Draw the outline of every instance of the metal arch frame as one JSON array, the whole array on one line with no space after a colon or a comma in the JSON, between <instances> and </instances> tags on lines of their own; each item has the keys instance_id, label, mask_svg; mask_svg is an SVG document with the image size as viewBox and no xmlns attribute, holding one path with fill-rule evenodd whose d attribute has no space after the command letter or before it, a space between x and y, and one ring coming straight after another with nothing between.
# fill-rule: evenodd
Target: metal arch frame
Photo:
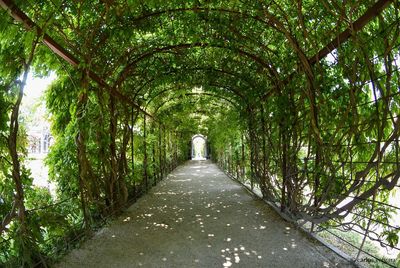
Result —
<instances>
[{"instance_id":1,"label":"metal arch frame","mask_svg":"<svg viewBox=\"0 0 400 268\"><path fill-rule=\"evenodd\" d=\"M178 96L174 96L161 103L157 108L155 112L155 114L158 114L159 110L165 106L163 105L165 105L178 98L179 98ZM219 107L221 106L226 107L219 103L214 103L209 105L213 105L215 107ZM217 98L219 98L219 96L215 95L207 95L209 96ZM179 103L177 103L174 105L169 106L169 108L176 106ZM203 95L203 96L208 94L199 94L200 96ZM168 109L167 107L166 109Z\"/></svg>"},{"instance_id":2,"label":"metal arch frame","mask_svg":"<svg viewBox=\"0 0 400 268\"><path fill-rule=\"evenodd\" d=\"M236 103L232 100L223 96L217 95L219 94L214 94L207 92L197 93L189 92L184 94L186 95L184 96L198 96L202 97L203 96L207 96L212 97L216 99L220 99L224 100L228 102L233 106L239 109L240 105ZM166 89L160 92L154 96L147 102L146 107L156 98L163 94L174 90L174 88L168 88L170 89ZM180 97L181 96L170 96L170 97L159 105L155 110L155 114L157 114L158 110L165 104Z\"/></svg>"},{"instance_id":3,"label":"metal arch frame","mask_svg":"<svg viewBox=\"0 0 400 268\"><path fill-rule=\"evenodd\" d=\"M250 86L255 87L256 87L256 85L252 83L247 79L245 79L238 74L230 70L219 69L210 67L211 68L195 67L193 68L174 69L171 71L165 72L161 74L156 77L152 77L149 79L143 82L143 83L139 88L139 89L135 91L135 95L134 99L143 89L150 85L154 82L156 82L158 78L170 75L176 75L180 74L179 71L194 71L192 72L199 71L207 71L216 72L227 75L231 75L232 77L240 79ZM244 96L240 95L241 99L242 98Z\"/></svg>"},{"instance_id":4,"label":"metal arch frame","mask_svg":"<svg viewBox=\"0 0 400 268\"><path fill-rule=\"evenodd\" d=\"M174 90L172 88L168 88L163 90L162 91L156 92L150 98L145 106L146 108L152 100L159 95L167 91L172 90ZM239 78L236 74L221 70L217 69L204 69L206 71L213 71L228 75L230 75L234 77ZM243 100L245 100L245 95L241 94L240 93L239 91L230 89L233 93L236 96ZM148 85L157 80L155 79L157 78L153 78L145 82L146 85ZM190 71L202 71L203 69L201 68L195 68L191 69L187 69ZM216 86L216 84L206 83L205 84L206 86L219 87L221 86ZM178 73L169 72L164 75L174 74L172 75L177 75ZM145 87L141 87L140 90L135 92L135 97L141 90ZM224 99L228 100L228 98L224 97ZM247 84L248 82L244 80ZM250 84L249 84L251 86L255 86ZM228 101L232 102L231 100ZM179 89L181 88L180 86Z\"/></svg>"},{"instance_id":5,"label":"metal arch frame","mask_svg":"<svg viewBox=\"0 0 400 268\"><path fill-rule=\"evenodd\" d=\"M248 58L262 67L268 70L268 72L274 76L276 76L276 70L272 68L272 66L263 59L256 55L246 51L240 48L208 43L206 42L195 42L191 43L181 43L173 45L162 46L154 48L152 50L140 53L135 59L127 63L125 67L121 71L118 76L114 84L115 88L119 87L127 78L134 67L137 64L143 60L157 54L161 53L165 53L175 49L189 49L198 47L203 48L218 48L235 52L240 55Z\"/></svg>"},{"instance_id":6,"label":"metal arch frame","mask_svg":"<svg viewBox=\"0 0 400 268\"><path fill-rule=\"evenodd\" d=\"M376 4L372 6L357 20L348 28L342 32L315 55L307 59L310 64L314 64L345 42L351 37L352 33L360 31L366 24L378 15L394 1L392 0L379 0ZM188 11L214 11L238 14L242 16L250 18L268 25L282 33L278 28L279 21L269 13L269 21L262 20L260 17L246 14L239 11L224 9L215 9L195 7L193 8L186 8L165 10L146 15L136 19L136 21L152 16L157 16L166 13ZM44 31L35 23L21 10L16 6L12 0L0 0L0 6L11 13L9 14L17 21L23 24L26 29L29 30L36 28L38 32L42 33ZM43 33L43 43L47 46L56 54L75 67L79 66L79 61L74 55L64 48L46 33ZM102 87L106 88L110 93L122 101L127 103L138 109L149 117L154 117L127 97L113 87L108 84L99 76L91 70L89 70L89 77ZM289 75L288 79L284 80L291 80L292 75Z\"/></svg>"},{"instance_id":7,"label":"metal arch frame","mask_svg":"<svg viewBox=\"0 0 400 268\"><path fill-rule=\"evenodd\" d=\"M227 101L232 104L235 108L237 108L241 107L240 105L235 103L227 98L214 94L203 92L205 93L197 93L199 95L205 95L213 97L220 99L223 99ZM160 109L167 103L175 99L179 98L179 96L172 96L165 101L160 104L155 110L154 113L157 114ZM222 86L213 84L215 85L209 84L211 85L206 85L208 86L218 88L223 88ZM161 92L161 94L166 92L169 91L174 90L174 88L171 88ZM194 95L195 93L187 93L184 95ZM150 103L150 102L146 104L149 105Z\"/></svg>"}]
</instances>

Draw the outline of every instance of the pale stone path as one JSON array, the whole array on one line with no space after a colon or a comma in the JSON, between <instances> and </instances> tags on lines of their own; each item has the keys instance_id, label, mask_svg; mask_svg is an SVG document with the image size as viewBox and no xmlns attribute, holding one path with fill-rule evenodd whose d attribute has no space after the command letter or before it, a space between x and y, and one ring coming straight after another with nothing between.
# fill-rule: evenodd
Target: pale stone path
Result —
<instances>
[{"instance_id":1,"label":"pale stone path","mask_svg":"<svg viewBox=\"0 0 400 268\"><path fill-rule=\"evenodd\" d=\"M318 243L307 238L290 224L281 219L268 205L250 195L239 185L230 179L213 164L208 161L190 161L179 167L163 181L131 207L108 227L103 229L79 249L73 250L57 267L226 267L352 267L343 260Z\"/></svg>"}]
</instances>

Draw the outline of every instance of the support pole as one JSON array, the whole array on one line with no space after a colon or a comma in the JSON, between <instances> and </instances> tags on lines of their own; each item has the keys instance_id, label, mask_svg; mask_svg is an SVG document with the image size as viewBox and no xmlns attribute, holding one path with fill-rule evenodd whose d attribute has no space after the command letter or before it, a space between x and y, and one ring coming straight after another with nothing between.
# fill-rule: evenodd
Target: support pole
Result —
<instances>
[{"instance_id":1,"label":"support pole","mask_svg":"<svg viewBox=\"0 0 400 268\"><path fill-rule=\"evenodd\" d=\"M134 157L134 130L133 132L134 124L134 109L132 106L131 111L131 164L133 184L134 197L136 201L136 190L135 173L135 169L134 164L135 166Z\"/></svg>"},{"instance_id":2,"label":"support pole","mask_svg":"<svg viewBox=\"0 0 400 268\"><path fill-rule=\"evenodd\" d=\"M162 180L164 176L163 170L162 155L162 129L160 124L159 126L158 140L159 154L159 168L160 176L160 180Z\"/></svg>"},{"instance_id":3,"label":"support pole","mask_svg":"<svg viewBox=\"0 0 400 268\"><path fill-rule=\"evenodd\" d=\"M145 190L147 193L148 189L148 181L147 164L147 145L146 136L147 138L146 123L146 114L144 114L143 117L143 122L144 136L143 143L144 151L143 168L144 169L143 171L145 186Z\"/></svg>"}]
</instances>

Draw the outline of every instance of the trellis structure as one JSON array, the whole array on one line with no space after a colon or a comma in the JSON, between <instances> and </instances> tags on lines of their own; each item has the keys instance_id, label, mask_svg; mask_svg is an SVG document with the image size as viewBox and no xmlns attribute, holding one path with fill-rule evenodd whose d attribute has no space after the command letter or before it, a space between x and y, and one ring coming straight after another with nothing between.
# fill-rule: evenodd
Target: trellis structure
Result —
<instances>
[{"instance_id":1,"label":"trellis structure","mask_svg":"<svg viewBox=\"0 0 400 268\"><path fill-rule=\"evenodd\" d=\"M194 133L204 133L208 138L214 160L234 176L262 192L263 197L277 206L291 220L298 223L310 222L311 232L338 227L358 231L364 239L356 248L361 252L367 238L379 241L383 246L399 250L398 241L399 225L391 219L400 209L389 203L390 193L399 188L399 46L399 1L382 0L376 1L232 1L97 1L21 1L1 0L0 40L1 84L0 103L0 170L3 253L0 261L25 265L44 264L52 247L66 237L75 237L83 228L87 233L100 220L115 214L141 191L145 191L185 159ZM28 174L23 167L23 134L20 128L19 109L27 76L31 69L38 73L57 72L58 79L46 93L47 106L52 116L53 132L56 140L48 160L51 177L58 183L58 196L56 200L32 187Z\"/></svg>"}]
</instances>

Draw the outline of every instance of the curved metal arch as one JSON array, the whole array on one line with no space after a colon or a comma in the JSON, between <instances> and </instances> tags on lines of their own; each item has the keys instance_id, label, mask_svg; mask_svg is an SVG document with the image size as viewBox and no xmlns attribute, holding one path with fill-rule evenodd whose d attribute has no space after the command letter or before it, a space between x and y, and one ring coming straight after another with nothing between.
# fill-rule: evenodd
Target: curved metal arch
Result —
<instances>
[{"instance_id":1,"label":"curved metal arch","mask_svg":"<svg viewBox=\"0 0 400 268\"><path fill-rule=\"evenodd\" d=\"M232 88L226 86L222 86L218 84L206 84L205 86L216 88L224 88L235 93L234 95L238 96L239 97L245 101L245 103L247 103L246 99L243 95L239 94L237 94L237 90L233 90ZM220 95L216 94L212 94L208 92L203 92L207 94L202 94L205 95L214 96L219 98L222 99L226 100L231 103L237 108L241 107L243 106L238 103L235 103L230 99ZM166 92L176 89L176 87L171 86L171 87L166 89L159 92L154 96L153 96L151 100L147 102L146 107L150 104L150 102L160 95ZM185 95L190 95L190 93L186 93ZM157 108L156 111L158 110Z\"/></svg>"},{"instance_id":2,"label":"curved metal arch","mask_svg":"<svg viewBox=\"0 0 400 268\"><path fill-rule=\"evenodd\" d=\"M299 59L301 64L305 71L306 75L312 77L313 73L311 69L310 63L305 52L301 48L295 36L285 26L278 18L265 9L262 10L264 16L268 19L265 20L258 16L254 16L237 10L233 10L225 8L204 8L196 6L192 8L184 8L168 9L163 11L159 11L148 14L138 18L134 21L138 21L154 16L159 16L166 13L179 12L189 12L187 11L197 12L201 11L206 12L221 12L230 13L242 16L247 18L251 18L258 22L265 24L283 35L288 41L290 46L293 50ZM273 69L268 71L275 76L279 76ZM278 80L277 82L278 84L283 83Z\"/></svg>"},{"instance_id":3,"label":"curved metal arch","mask_svg":"<svg viewBox=\"0 0 400 268\"><path fill-rule=\"evenodd\" d=\"M232 47L215 44L206 43L200 42L196 42L192 43L184 43L155 48L150 51L145 52L140 55L132 61L127 64L120 73L114 84L114 87L117 88L125 81L131 72L131 68L141 61L147 58L159 53L163 53L175 49L188 49L197 47L204 48L216 48L225 49L233 52L237 52L238 54L246 57L250 59L258 64L264 68L268 70L272 77L276 77L276 70L273 70L270 64L269 64L259 57L258 56L239 48Z\"/></svg>"},{"instance_id":4,"label":"curved metal arch","mask_svg":"<svg viewBox=\"0 0 400 268\"><path fill-rule=\"evenodd\" d=\"M180 98L178 97L172 97L164 101L158 106L154 112L156 115L160 110L162 107L163 109L163 106L169 103L174 100ZM226 109L226 106L224 106L221 104L218 105L218 103L214 103L212 104L216 106L216 107L221 106L225 107ZM241 108L237 106L236 106L232 106L236 108L234 109ZM219 99L217 98L219 97L215 96L216 99Z\"/></svg>"},{"instance_id":5,"label":"curved metal arch","mask_svg":"<svg viewBox=\"0 0 400 268\"><path fill-rule=\"evenodd\" d=\"M233 86L229 85L221 85L217 83L210 83L206 85L209 86L217 88L226 89L226 90L235 92L238 96L243 96L242 100L243 99L246 103L247 104L248 99L244 97L245 96L241 94L238 89Z\"/></svg>"},{"instance_id":6,"label":"curved metal arch","mask_svg":"<svg viewBox=\"0 0 400 268\"><path fill-rule=\"evenodd\" d=\"M174 96L170 98L168 98L168 99L164 101L158 106L157 107L154 112L154 114L157 114L162 107L168 103L174 100L179 98L178 96ZM222 99L217 95L209 95L207 96L214 97L216 98L214 99ZM231 103L235 109L237 109L241 107L241 106L234 105L232 102L228 102ZM206 94L198 93L200 95L204 95Z\"/></svg>"},{"instance_id":7,"label":"curved metal arch","mask_svg":"<svg viewBox=\"0 0 400 268\"><path fill-rule=\"evenodd\" d=\"M185 96L205 96L212 97L216 99L221 99L226 101L231 104L231 105L237 109L239 109L241 106L237 103L236 103L229 99L222 96L216 94L212 94L204 92L200 93L186 93ZM167 103L174 100L179 98L179 96L171 96L171 97L162 102L160 105L158 105L154 112L156 113ZM147 108L151 101L150 101L146 104L146 108Z\"/></svg>"},{"instance_id":8,"label":"curved metal arch","mask_svg":"<svg viewBox=\"0 0 400 268\"><path fill-rule=\"evenodd\" d=\"M146 81L142 87L137 91L136 90L133 99L134 101L142 89L144 89L145 86L150 84L156 80L157 78L154 77ZM154 98L168 91L173 90L173 88L168 88L166 89L156 93L157 94L149 99L151 100L147 102L145 106L146 108L152 100ZM237 96L245 101L246 101L245 96L241 94L238 94L238 91L234 90L228 88L228 90L232 92L234 96ZM233 100L226 98L228 97L218 96L221 98L226 100L230 102L233 102ZM175 72L167 72L162 75L167 75ZM241 106L237 103L235 105L237 106ZM213 87L218 87L214 85ZM207 85L210 86L212 85Z\"/></svg>"},{"instance_id":9,"label":"curved metal arch","mask_svg":"<svg viewBox=\"0 0 400 268\"><path fill-rule=\"evenodd\" d=\"M135 96L141 92L146 86L148 86L154 82L159 78L167 76L172 74L176 74L177 75L181 73L179 72L192 71L208 71L217 72L223 74L230 75L241 80L242 80L248 84L250 86L255 87L257 86L248 79L246 79L242 76L230 70L219 69L211 67L210 68L202 67L194 67L196 68L191 68L173 69L172 71L168 71L156 76L151 78L147 80L140 86L138 90L135 91Z\"/></svg>"},{"instance_id":10,"label":"curved metal arch","mask_svg":"<svg viewBox=\"0 0 400 268\"><path fill-rule=\"evenodd\" d=\"M293 50L299 59L307 70L309 66L306 63L307 57L300 47L294 35L285 26L280 20L266 9L262 9L263 15L267 20L264 19L257 15L256 16L242 12L242 11L225 8L205 8L196 6L191 8L174 8L158 11L151 13L146 14L131 21L135 22L140 21L147 18L155 16L160 16L167 13L180 12L213 12L228 13L232 14L239 15L245 18L250 18L254 20L270 27L283 35L288 41ZM278 75L277 72L272 72L269 70L274 76Z\"/></svg>"},{"instance_id":11,"label":"curved metal arch","mask_svg":"<svg viewBox=\"0 0 400 268\"><path fill-rule=\"evenodd\" d=\"M211 117L211 114L215 114L215 112L207 111L203 109L196 109L192 111L190 111L186 114L191 115L196 115L200 114L204 115L208 117ZM218 108L223 110L225 111L227 106L222 104L216 103L211 104L213 105L208 105L214 108ZM172 109L180 104L178 103L176 103L166 108L167 109ZM168 103L164 103L164 105L166 104ZM161 107L159 108L163 108L165 107ZM194 105L194 102L193 103Z\"/></svg>"},{"instance_id":12,"label":"curved metal arch","mask_svg":"<svg viewBox=\"0 0 400 268\"><path fill-rule=\"evenodd\" d=\"M193 96L199 95L203 95L216 98L219 99L225 100L225 101L229 102L233 106L238 108L241 107L239 103L235 103L235 102L223 96L221 96L217 94L213 94L205 92L201 92L203 93L188 93L185 95L190 96L195 95Z\"/></svg>"},{"instance_id":13,"label":"curved metal arch","mask_svg":"<svg viewBox=\"0 0 400 268\"><path fill-rule=\"evenodd\" d=\"M225 8L212 8L196 7L192 7L190 8L183 8L167 9L158 11L151 13L146 14L140 17L138 17L129 21L134 23L151 17L160 16L164 14L170 13L187 12L212 12L225 13L239 15L245 18L253 19L254 20L264 24L268 22L261 19L261 17L248 14L238 10L229 9ZM269 26L273 27L273 24Z\"/></svg>"},{"instance_id":14,"label":"curved metal arch","mask_svg":"<svg viewBox=\"0 0 400 268\"><path fill-rule=\"evenodd\" d=\"M201 70L208 71L217 72L223 74L230 75L236 78L238 78L244 81L249 85L253 87L257 87L254 84L235 73L224 70L212 68L186 68L178 71L188 71L186 70L193 71L203 71ZM157 78L166 76L171 74L175 74L177 75L181 73L175 72L165 72L167 73L163 73L163 75L152 78L151 79L146 81L142 87L137 91L135 91L135 96L140 93L140 92L145 86L149 85L155 81L157 80ZM235 91L232 91L234 95L235 95L241 98L241 99L245 99L245 96Z\"/></svg>"},{"instance_id":15,"label":"curved metal arch","mask_svg":"<svg viewBox=\"0 0 400 268\"><path fill-rule=\"evenodd\" d=\"M282 22L275 16L269 12L265 9L261 9L262 13L267 19L267 21L261 17L257 15L252 15L239 10L237 10L226 8L211 8L195 6L190 8L173 8L162 10L157 11L152 13L148 13L140 17L131 20L129 21L135 23L148 18L153 17L160 16L166 14L184 12L203 12L207 13L214 12L231 14L238 15L243 18L251 19L269 27L284 35L286 37L285 29Z\"/></svg>"}]
</instances>

